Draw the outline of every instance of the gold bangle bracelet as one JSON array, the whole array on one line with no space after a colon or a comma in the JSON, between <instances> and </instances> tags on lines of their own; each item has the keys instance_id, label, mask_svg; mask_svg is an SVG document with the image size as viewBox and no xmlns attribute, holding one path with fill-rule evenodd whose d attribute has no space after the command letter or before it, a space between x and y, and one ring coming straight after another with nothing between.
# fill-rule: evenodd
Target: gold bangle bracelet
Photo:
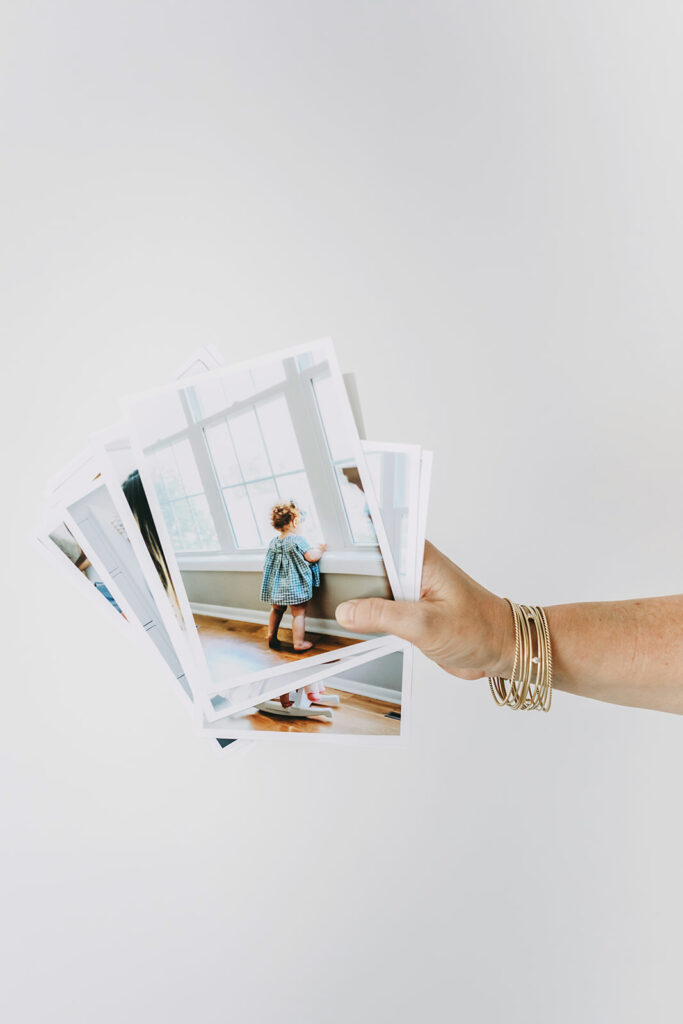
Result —
<instances>
[{"instance_id":1,"label":"gold bangle bracelet","mask_svg":"<svg viewBox=\"0 0 683 1024\"><path fill-rule=\"evenodd\" d=\"M535 710L550 711L552 696L552 653L549 628L545 611L542 607L520 605L506 598L513 614L515 646L512 670L509 680L502 677L488 677L492 695L499 706L507 706L515 710Z\"/></svg>"}]
</instances>

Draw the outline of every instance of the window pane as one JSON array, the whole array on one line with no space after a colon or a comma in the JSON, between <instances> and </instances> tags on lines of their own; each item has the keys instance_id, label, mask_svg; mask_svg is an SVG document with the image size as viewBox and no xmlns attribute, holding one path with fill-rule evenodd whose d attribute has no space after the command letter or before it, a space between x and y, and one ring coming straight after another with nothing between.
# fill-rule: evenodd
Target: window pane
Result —
<instances>
[{"instance_id":1,"label":"window pane","mask_svg":"<svg viewBox=\"0 0 683 1024\"><path fill-rule=\"evenodd\" d=\"M228 514L238 548L257 548L261 546L260 539L245 487L239 486L222 490Z\"/></svg>"},{"instance_id":2,"label":"window pane","mask_svg":"<svg viewBox=\"0 0 683 1024\"><path fill-rule=\"evenodd\" d=\"M173 549L178 552L219 550L219 543L205 497L201 495L193 498L182 499L162 505L163 516L171 538Z\"/></svg>"},{"instance_id":3,"label":"window pane","mask_svg":"<svg viewBox=\"0 0 683 1024\"><path fill-rule=\"evenodd\" d=\"M277 474L303 469L303 462L286 399L282 396L259 404L256 408L273 472Z\"/></svg>"},{"instance_id":4,"label":"window pane","mask_svg":"<svg viewBox=\"0 0 683 1024\"><path fill-rule=\"evenodd\" d=\"M202 494L188 500L193 514L197 541L197 546L191 550L216 550L220 547L213 520L210 513L207 498Z\"/></svg>"},{"instance_id":5,"label":"window pane","mask_svg":"<svg viewBox=\"0 0 683 1024\"><path fill-rule=\"evenodd\" d=\"M293 500L303 514L298 532L313 544L324 540L307 475L303 472L298 473L285 475L277 478L278 494L281 501Z\"/></svg>"},{"instance_id":6,"label":"window pane","mask_svg":"<svg viewBox=\"0 0 683 1024\"><path fill-rule=\"evenodd\" d=\"M185 495L182 483L171 447L166 447L149 456L156 491L160 502L168 501Z\"/></svg>"},{"instance_id":7,"label":"window pane","mask_svg":"<svg viewBox=\"0 0 683 1024\"><path fill-rule=\"evenodd\" d=\"M342 467L336 467L339 486L354 544L377 544L377 537L370 518L369 510L364 493L359 485L349 481L359 479L355 465L347 468L349 480Z\"/></svg>"},{"instance_id":8,"label":"window pane","mask_svg":"<svg viewBox=\"0 0 683 1024\"><path fill-rule=\"evenodd\" d=\"M180 525L176 518L173 504L169 503L161 503L162 511L165 523L171 538L171 543L174 550L182 550L182 533Z\"/></svg>"},{"instance_id":9,"label":"window pane","mask_svg":"<svg viewBox=\"0 0 683 1024\"><path fill-rule=\"evenodd\" d=\"M244 479L247 481L270 475L270 469L258 424L255 411L250 410L229 418L229 426Z\"/></svg>"},{"instance_id":10,"label":"window pane","mask_svg":"<svg viewBox=\"0 0 683 1024\"><path fill-rule=\"evenodd\" d=\"M282 360L272 360L268 362L251 368L251 375L255 393L284 382L285 378L284 364Z\"/></svg>"},{"instance_id":11,"label":"window pane","mask_svg":"<svg viewBox=\"0 0 683 1024\"><path fill-rule=\"evenodd\" d=\"M341 409L340 400L335 381L331 376L314 380L313 385L318 407L332 458L335 462L349 459L353 457L353 441L346 427L346 417L341 415Z\"/></svg>"},{"instance_id":12,"label":"window pane","mask_svg":"<svg viewBox=\"0 0 683 1024\"><path fill-rule=\"evenodd\" d=\"M169 500L165 477L162 471L158 455L148 456L149 467L155 491L159 501L162 505Z\"/></svg>"},{"instance_id":13,"label":"window pane","mask_svg":"<svg viewBox=\"0 0 683 1024\"><path fill-rule=\"evenodd\" d=\"M230 434L226 423L223 422L213 427L208 428L204 431L217 476L222 487L233 485L242 482L239 466Z\"/></svg>"},{"instance_id":14,"label":"window pane","mask_svg":"<svg viewBox=\"0 0 683 1024\"><path fill-rule=\"evenodd\" d=\"M202 487L199 475L189 441L185 440L173 445L173 451L181 480L183 484L184 492L187 496L202 493Z\"/></svg>"},{"instance_id":15,"label":"window pane","mask_svg":"<svg viewBox=\"0 0 683 1024\"><path fill-rule=\"evenodd\" d=\"M178 535L178 550L197 550L198 538L193 514L188 499L182 499L173 503L172 506L177 525Z\"/></svg>"},{"instance_id":16,"label":"window pane","mask_svg":"<svg viewBox=\"0 0 683 1024\"><path fill-rule=\"evenodd\" d=\"M278 494L273 480L269 479L248 485L247 489L252 505L260 535L260 546L265 546L275 534L270 518L271 509L278 499Z\"/></svg>"}]
</instances>

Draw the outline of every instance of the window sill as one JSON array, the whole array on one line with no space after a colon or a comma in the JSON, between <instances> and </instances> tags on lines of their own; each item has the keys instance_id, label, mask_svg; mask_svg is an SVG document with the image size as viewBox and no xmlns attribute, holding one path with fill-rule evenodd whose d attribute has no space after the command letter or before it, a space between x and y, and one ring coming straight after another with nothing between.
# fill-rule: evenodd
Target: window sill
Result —
<instances>
[{"instance_id":1,"label":"window sill","mask_svg":"<svg viewBox=\"0 0 683 1024\"><path fill-rule=\"evenodd\" d=\"M263 572L265 553L236 553L228 555L213 554L209 555L177 555L180 571L238 572ZM322 573L382 576L386 575L380 553L376 551L336 551L325 553L319 564Z\"/></svg>"}]
</instances>

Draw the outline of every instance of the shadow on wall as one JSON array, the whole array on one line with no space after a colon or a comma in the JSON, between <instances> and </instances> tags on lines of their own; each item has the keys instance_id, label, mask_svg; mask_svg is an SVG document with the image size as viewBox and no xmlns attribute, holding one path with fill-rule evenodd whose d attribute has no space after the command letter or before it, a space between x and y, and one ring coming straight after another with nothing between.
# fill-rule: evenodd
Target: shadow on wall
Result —
<instances>
[{"instance_id":1,"label":"shadow on wall","mask_svg":"<svg viewBox=\"0 0 683 1024\"><path fill-rule=\"evenodd\" d=\"M190 603L264 612L270 607L259 599L262 577L262 572L216 571L183 570L182 576ZM391 592L388 581L384 577L335 573L322 573L321 584L308 606L308 614L313 618L334 620L334 613L338 604L352 598L378 597L391 598Z\"/></svg>"}]
</instances>

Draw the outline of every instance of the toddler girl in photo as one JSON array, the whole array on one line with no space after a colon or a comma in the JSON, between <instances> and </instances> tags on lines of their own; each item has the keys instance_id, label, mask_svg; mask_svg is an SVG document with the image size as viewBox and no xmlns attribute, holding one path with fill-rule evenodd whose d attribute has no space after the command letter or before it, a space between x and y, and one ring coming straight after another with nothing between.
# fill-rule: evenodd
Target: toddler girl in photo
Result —
<instances>
[{"instance_id":1,"label":"toddler girl in photo","mask_svg":"<svg viewBox=\"0 0 683 1024\"><path fill-rule=\"evenodd\" d=\"M271 604L267 638L269 647L279 650L278 629L287 607L291 607L293 647L296 652L302 652L311 648L313 644L305 639L305 619L306 607L313 595L313 589L320 585L320 575L318 563L327 547L324 543L313 548L303 537L295 534L301 518L300 510L293 501L274 505L271 512L271 523L280 535L272 539L267 550L260 599Z\"/></svg>"}]
</instances>

